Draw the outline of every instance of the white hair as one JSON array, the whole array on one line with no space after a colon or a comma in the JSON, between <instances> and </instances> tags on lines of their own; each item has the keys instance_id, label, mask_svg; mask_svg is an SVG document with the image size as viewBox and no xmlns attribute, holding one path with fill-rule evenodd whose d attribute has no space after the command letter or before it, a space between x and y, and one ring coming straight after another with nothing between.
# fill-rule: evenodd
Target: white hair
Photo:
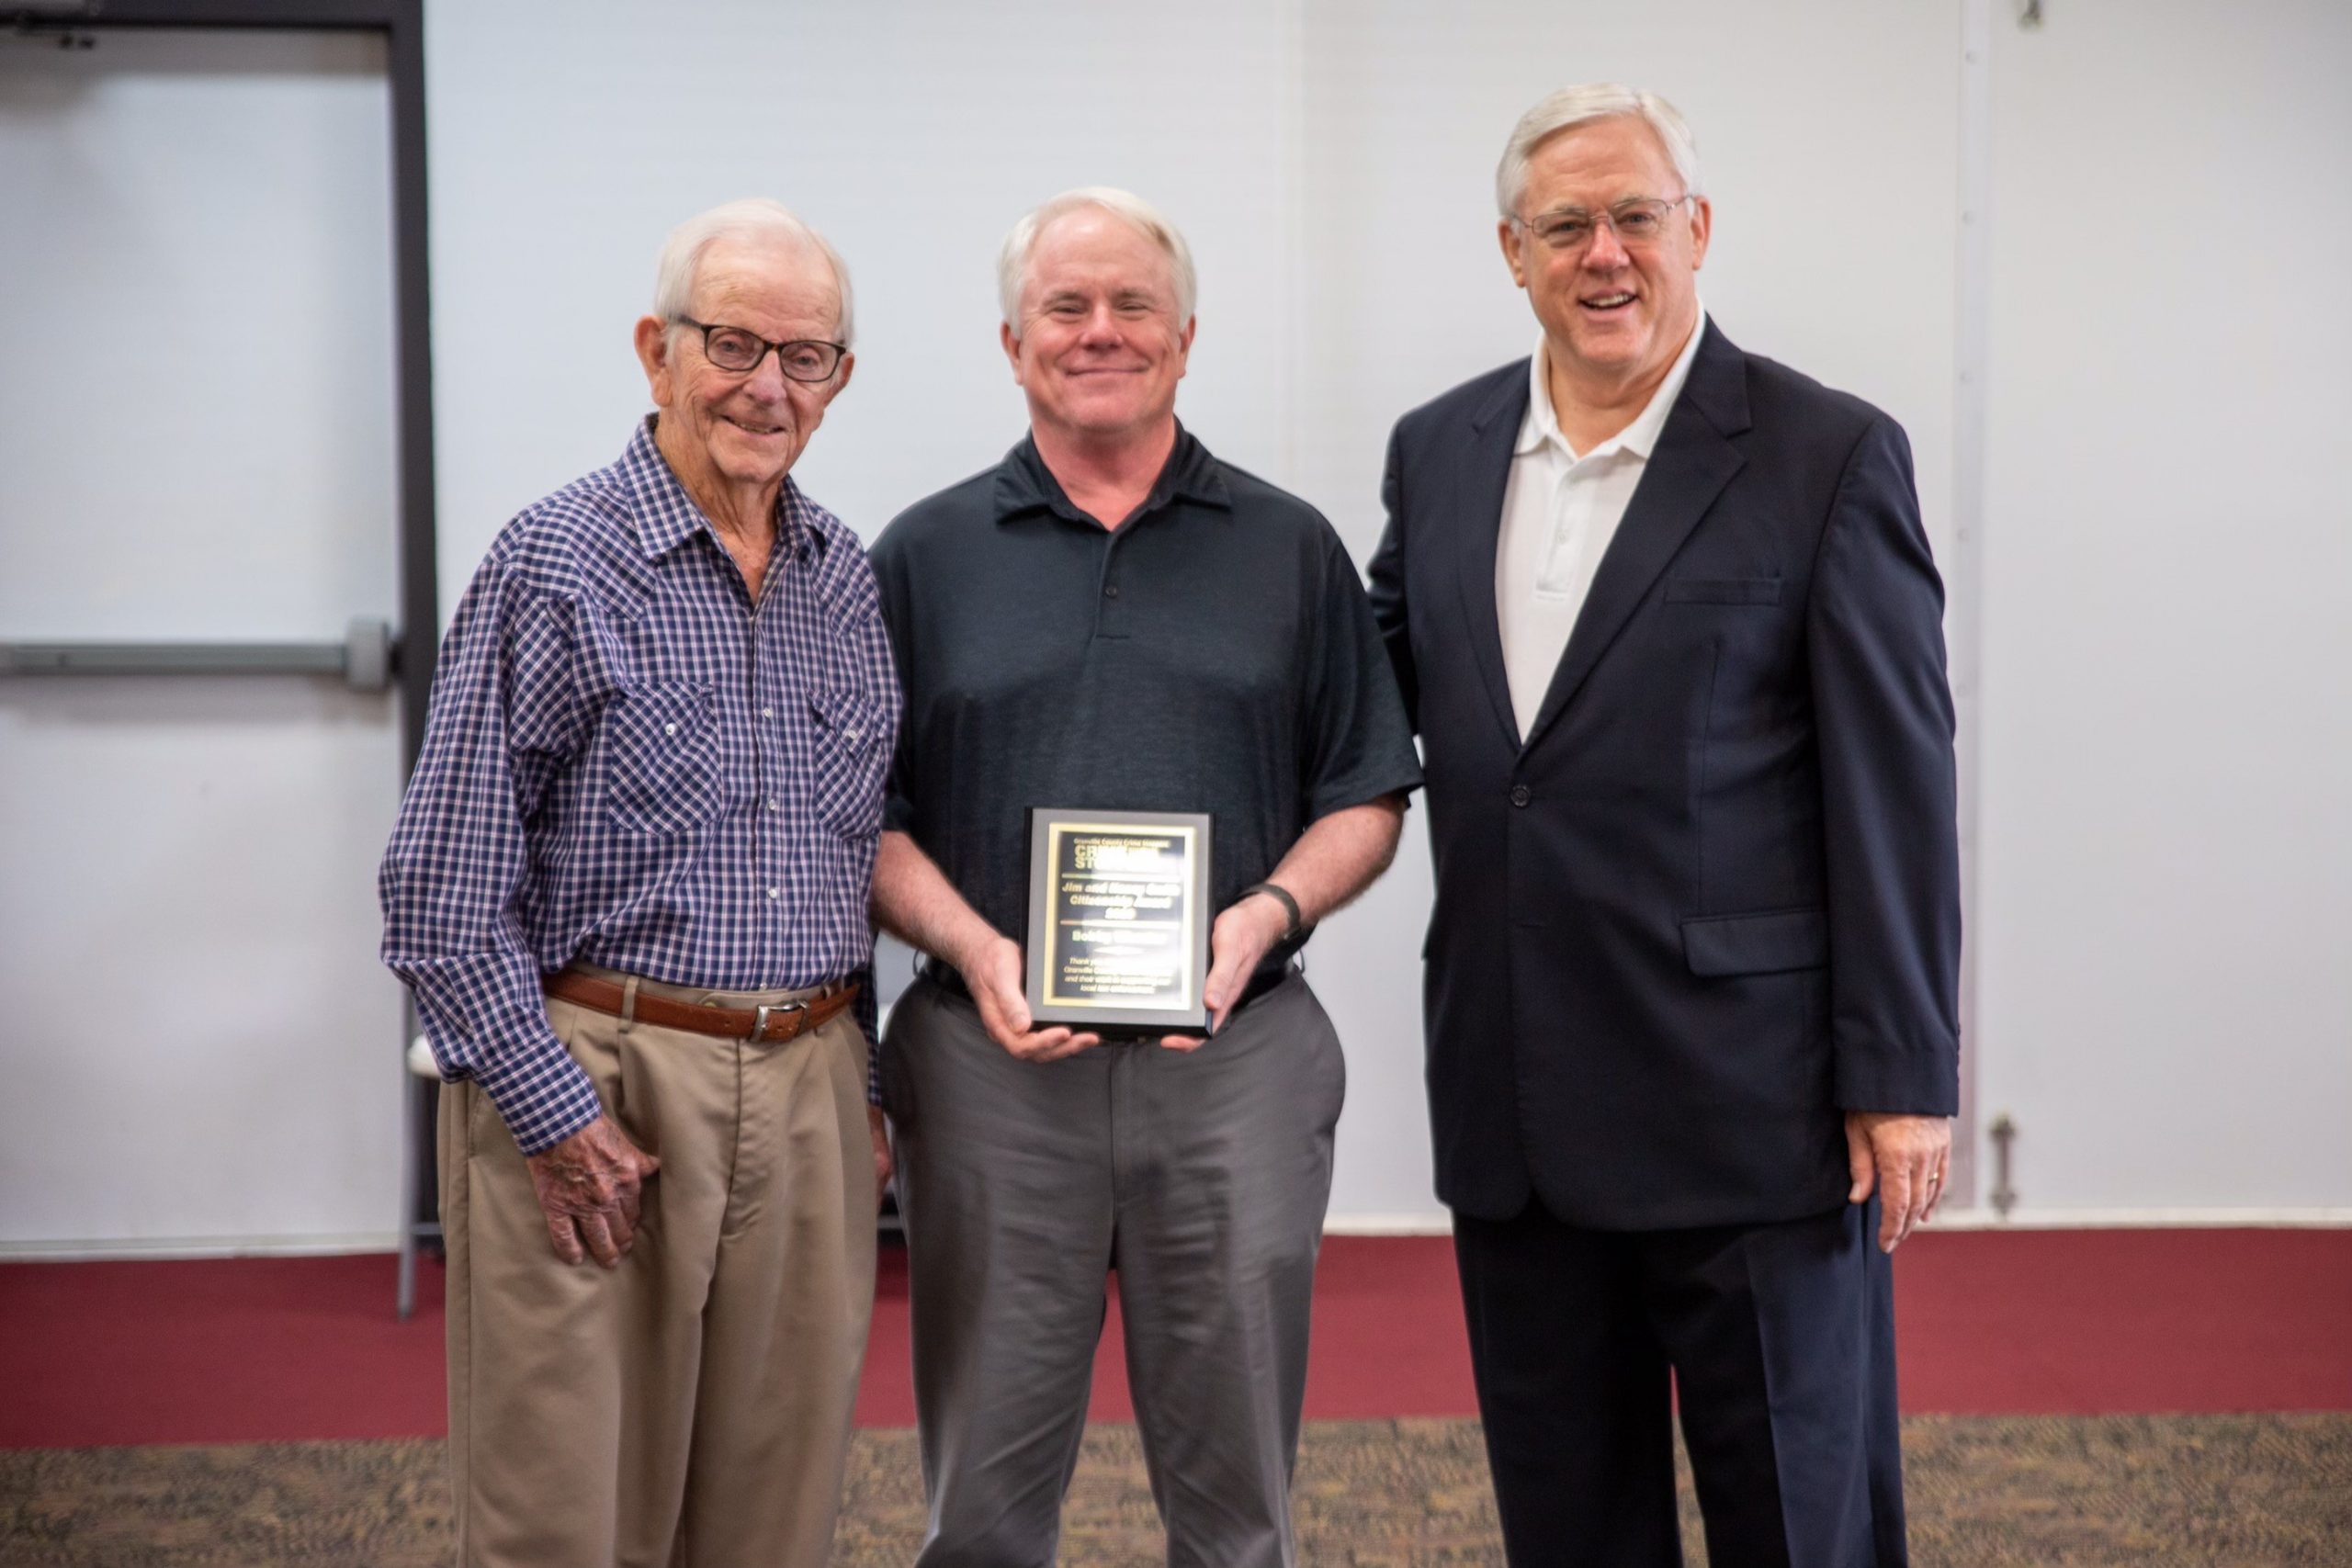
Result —
<instances>
[{"instance_id":1,"label":"white hair","mask_svg":"<svg viewBox=\"0 0 2352 1568\"><path fill-rule=\"evenodd\" d=\"M782 205L768 198L747 198L723 204L686 220L670 233L659 256L652 310L676 332L679 320L690 311L699 267L707 252L721 240L813 247L830 265L837 288L837 339L845 345L853 342L852 290L845 263L827 240Z\"/></svg>"},{"instance_id":2,"label":"white hair","mask_svg":"<svg viewBox=\"0 0 2352 1568\"><path fill-rule=\"evenodd\" d=\"M1180 323L1193 318L1197 296L1196 274L1189 247L1178 229L1153 206L1131 193L1113 187L1091 186L1062 192L1023 217L1009 232L1001 250L998 267L1000 300L1003 321L1018 331L1021 293L1037 241L1053 222L1080 208L1096 208L1128 224L1154 243L1168 259L1175 294L1176 315Z\"/></svg>"},{"instance_id":3,"label":"white hair","mask_svg":"<svg viewBox=\"0 0 2352 1568\"><path fill-rule=\"evenodd\" d=\"M1531 157L1540 143L1563 131L1600 119L1628 117L1642 119L1657 137L1688 196L1702 195L1695 140L1679 112L1661 96L1616 84L1602 83L1574 85L1552 93L1523 114L1513 129L1497 169L1496 192L1499 212L1505 219L1521 217L1517 206L1523 197Z\"/></svg>"}]
</instances>

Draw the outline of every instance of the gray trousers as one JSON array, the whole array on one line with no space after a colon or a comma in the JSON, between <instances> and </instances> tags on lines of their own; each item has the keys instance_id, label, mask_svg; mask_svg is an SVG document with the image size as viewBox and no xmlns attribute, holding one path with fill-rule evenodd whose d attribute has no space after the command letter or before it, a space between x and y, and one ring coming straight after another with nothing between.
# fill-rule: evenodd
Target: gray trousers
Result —
<instances>
[{"instance_id":1,"label":"gray trousers","mask_svg":"<svg viewBox=\"0 0 2352 1568\"><path fill-rule=\"evenodd\" d=\"M1333 1134L1344 1093L1344 1066L1333 1025L1303 980L1293 977L1249 1006L1196 1052L1180 1055L1151 1043L1103 1044L1051 1065L1018 1061L988 1038L970 1002L925 979L894 1008L884 1044L885 1095L898 1137L898 1184L910 1255L913 1366L930 1525L918 1568L1050 1568L1084 1423L1110 1269L1117 1269L1130 1382L1152 1491L1169 1534L1169 1563L1192 1568L1265 1568L1295 1562L1287 1503L1305 1387L1313 1274L1329 1190Z\"/></svg>"}]
</instances>

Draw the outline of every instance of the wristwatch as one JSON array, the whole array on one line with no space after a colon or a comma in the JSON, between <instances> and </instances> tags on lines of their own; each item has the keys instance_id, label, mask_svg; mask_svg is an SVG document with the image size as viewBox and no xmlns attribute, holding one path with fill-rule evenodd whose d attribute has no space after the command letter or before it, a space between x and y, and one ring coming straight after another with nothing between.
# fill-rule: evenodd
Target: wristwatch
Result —
<instances>
[{"instance_id":1,"label":"wristwatch","mask_svg":"<svg viewBox=\"0 0 2352 1568\"><path fill-rule=\"evenodd\" d=\"M1298 936L1304 927L1301 910L1295 897L1285 889L1271 882L1261 882L1250 886L1242 890L1240 897L1245 897L1256 894L1264 894L1277 900L1285 909L1287 924L1282 940L1287 941Z\"/></svg>"}]
</instances>

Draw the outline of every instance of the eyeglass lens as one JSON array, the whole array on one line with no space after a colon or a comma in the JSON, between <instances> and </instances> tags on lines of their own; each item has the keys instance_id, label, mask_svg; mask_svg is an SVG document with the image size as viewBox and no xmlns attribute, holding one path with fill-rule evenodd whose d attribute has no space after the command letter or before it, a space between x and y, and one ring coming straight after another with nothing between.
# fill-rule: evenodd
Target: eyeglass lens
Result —
<instances>
[{"instance_id":1,"label":"eyeglass lens","mask_svg":"<svg viewBox=\"0 0 2352 1568\"><path fill-rule=\"evenodd\" d=\"M705 330L706 354L718 367L735 373L754 369L771 345L768 342L744 329L715 327ZM830 378L837 367L842 353L833 344L803 340L777 344L780 368L787 378L806 381L821 381Z\"/></svg>"},{"instance_id":2,"label":"eyeglass lens","mask_svg":"<svg viewBox=\"0 0 2352 1568\"><path fill-rule=\"evenodd\" d=\"M1541 215L1529 223L1541 238L1557 247L1577 246L1589 242L1602 220L1607 222L1621 242L1637 243L1657 238L1663 231L1667 216L1676 204L1654 199L1623 203L1599 216L1575 209Z\"/></svg>"}]
</instances>

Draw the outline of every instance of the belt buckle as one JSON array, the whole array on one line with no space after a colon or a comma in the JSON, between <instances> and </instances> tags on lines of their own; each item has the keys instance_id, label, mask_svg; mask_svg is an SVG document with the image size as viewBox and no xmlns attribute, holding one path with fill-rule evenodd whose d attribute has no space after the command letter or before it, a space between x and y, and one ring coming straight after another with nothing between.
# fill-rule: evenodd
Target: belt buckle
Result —
<instances>
[{"instance_id":1,"label":"belt buckle","mask_svg":"<svg viewBox=\"0 0 2352 1568\"><path fill-rule=\"evenodd\" d=\"M756 1009L754 1027L748 1037L750 1043L763 1043L766 1038L766 1031L772 1014L806 1013L808 1010L806 1001L795 1001L784 1004L762 1005Z\"/></svg>"}]
</instances>

